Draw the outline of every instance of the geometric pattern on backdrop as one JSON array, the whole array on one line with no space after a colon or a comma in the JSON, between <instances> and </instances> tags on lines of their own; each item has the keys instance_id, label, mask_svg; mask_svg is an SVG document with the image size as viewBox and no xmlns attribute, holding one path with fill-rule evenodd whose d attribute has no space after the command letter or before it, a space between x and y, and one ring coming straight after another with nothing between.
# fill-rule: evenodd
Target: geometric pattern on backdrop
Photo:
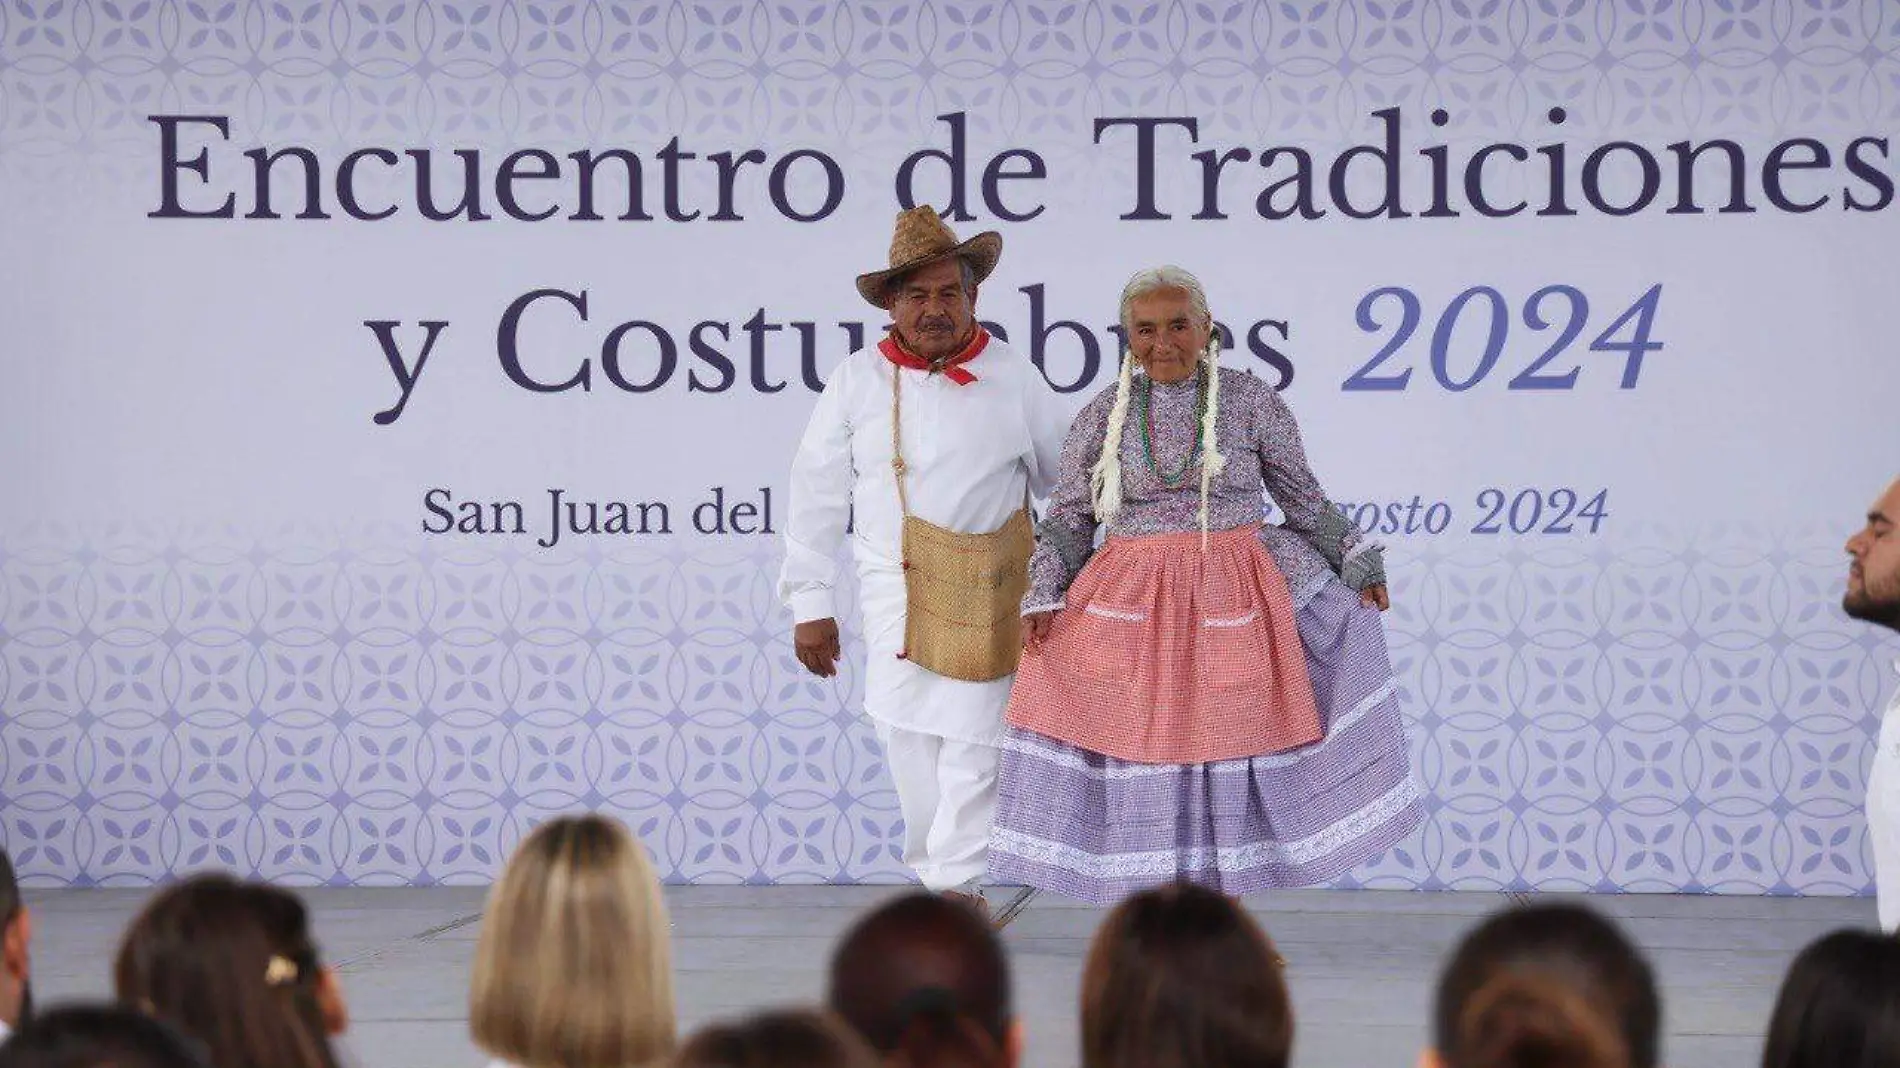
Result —
<instances>
[{"instance_id":1,"label":"geometric pattern on backdrop","mask_svg":"<svg viewBox=\"0 0 1900 1068\"><path fill-rule=\"evenodd\" d=\"M834 684L801 675L769 585L776 550L767 542L667 542L560 558L485 550L415 551L408 535L42 529L0 538L0 838L35 885L133 885L210 865L303 883L485 882L526 827L545 814L588 805L631 820L674 881L801 881L902 879L895 805L874 739L857 716L859 660ZM1880 0L1486 0L1133 4L1015 0L583 2L251 0L18 0L0 5L0 186L12 197L151 198L151 113L228 113L234 140L313 145L627 143L671 135L909 150L946 110L967 110L973 136L1075 146L1099 114L1196 113L1212 137L1332 143L1362 130L1375 107L1447 105L1453 142L1535 129L1547 103L1567 106L1570 137L1773 134L1900 119L1900 10ZM1839 614L1839 530L1630 533L1583 548L1504 542L1424 542L1393 554L1396 606L1387 619L1431 816L1416 838L1344 880L1347 885L1864 894L1870 881L1859 800L1894 645ZM1088 183L1121 154L1083 151L1051 162L1055 182Z\"/></svg>"},{"instance_id":2,"label":"geometric pattern on backdrop","mask_svg":"<svg viewBox=\"0 0 1900 1068\"><path fill-rule=\"evenodd\" d=\"M1368 130L1372 110L1398 105L1416 126L1429 106L1446 106L1451 121L1430 136L1453 143L1542 130L1546 107L1565 105L1573 139L1672 133L1745 137L1860 123L1879 131L1900 115L1900 9L1882 0L1347 0L1197 0L1170 4L1022 0L754 0L511 2L507 0L20 0L0 5L0 179L38 197L105 188L150 199L151 113L228 114L233 141L332 146L445 140L476 147L663 138L790 141L820 148L914 148L921 132L940 139L939 113L967 111L972 136L1067 147L1048 154L1054 186L1091 184L1102 170L1125 167L1122 151L1085 151L1091 119L1104 114L1195 114L1207 139L1270 137L1277 143L1330 142Z\"/></svg>"},{"instance_id":3,"label":"geometric pattern on backdrop","mask_svg":"<svg viewBox=\"0 0 1900 1068\"><path fill-rule=\"evenodd\" d=\"M485 882L528 826L549 814L584 807L616 813L641 832L669 880L709 882L883 881L903 878L897 808L874 736L860 718L862 649L854 644L839 680L814 680L797 665L772 587L778 549L772 539L666 540L633 549L550 557L503 548L396 551L393 533L344 541L289 531L261 542L205 531L165 538L129 527L98 533L44 529L0 547L0 797L5 843L27 879L39 885L133 885L214 864L297 883L379 884ZM1395 607L1386 619L1430 816L1419 835L1345 879L1342 885L1843 894L1867 891L1870 871L1859 802L1894 645L1838 611L1843 562L1833 531L1786 539L1737 530L1621 537L1587 549L1449 542L1393 553Z\"/></svg>"}]
</instances>

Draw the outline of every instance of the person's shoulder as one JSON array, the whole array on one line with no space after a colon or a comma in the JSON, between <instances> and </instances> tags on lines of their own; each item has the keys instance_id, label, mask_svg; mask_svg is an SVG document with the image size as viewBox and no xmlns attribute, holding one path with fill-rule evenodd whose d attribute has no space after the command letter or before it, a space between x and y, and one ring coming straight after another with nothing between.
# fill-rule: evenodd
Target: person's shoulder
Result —
<instances>
[{"instance_id":1,"label":"person's shoulder","mask_svg":"<svg viewBox=\"0 0 1900 1068\"><path fill-rule=\"evenodd\" d=\"M837 366L837 370L861 373L870 364L873 359L880 360L884 359L874 342L854 350L842 359Z\"/></svg>"},{"instance_id":2,"label":"person's shoulder","mask_svg":"<svg viewBox=\"0 0 1900 1068\"><path fill-rule=\"evenodd\" d=\"M969 368L981 382L986 379L1026 392L1051 390L1049 383L1027 354L993 333Z\"/></svg>"},{"instance_id":3,"label":"person's shoulder","mask_svg":"<svg viewBox=\"0 0 1900 1068\"><path fill-rule=\"evenodd\" d=\"M1275 386L1251 371L1221 366L1219 373L1222 408L1232 410L1247 409L1262 413L1276 412L1286 408L1280 392Z\"/></svg>"},{"instance_id":4,"label":"person's shoulder","mask_svg":"<svg viewBox=\"0 0 1900 1068\"><path fill-rule=\"evenodd\" d=\"M1279 394L1276 388L1253 372L1221 365L1218 370L1220 387L1223 393L1246 398L1264 400L1277 397Z\"/></svg>"},{"instance_id":5,"label":"person's shoulder","mask_svg":"<svg viewBox=\"0 0 1900 1068\"><path fill-rule=\"evenodd\" d=\"M1116 400L1119 383L1118 376L1111 376L1105 387L1099 388L1068 422L1070 434L1084 434L1099 439L1105 432L1109 417Z\"/></svg>"},{"instance_id":6,"label":"person's shoulder","mask_svg":"<svg viewBox=\"0 0 1900 1068\"><path fill-rule=\"evenodd\" d=\"M875 361L882 362L884 358L877 350L874 344L869 344L862 348L855 350L840 360L826 379L825 389L845 390L864 380L875 371Z\"/></svg>"},{"instance_id":7,"label":"person's shoulder","mask_svg":"<svg viewBox=\"0 0 1900 1068\"><path fill-rule=\"evenodd\" d=\"M1026 371L1039 374L1038 370L1025 352L1019 349L1002 337L992 333L971 367L979 367L986 361L995 368L1004 369L1013 375Z\"/></svg>"},{"instance_id":8,"label":"person's shoulder","mask_svg":"<svg viewBox=\"0 0 1900 1068\"><path fill-rule=\"evenodd\" d=\"M1119 374L1109 376L1106 384L1090 397L1081 410L1079 418L1094 420L1105 420L1116 401L1119 389Z\"/></svg>"}]
</instances>

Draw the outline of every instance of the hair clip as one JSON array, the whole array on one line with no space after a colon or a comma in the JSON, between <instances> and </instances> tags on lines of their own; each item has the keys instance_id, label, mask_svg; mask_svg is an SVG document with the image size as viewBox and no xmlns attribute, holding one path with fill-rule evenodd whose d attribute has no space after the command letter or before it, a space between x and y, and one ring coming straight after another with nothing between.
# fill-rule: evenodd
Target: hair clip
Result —
<instances>
[{"instance_id":1,"label":"hair clip","mask_svg":"<svg viewBox=\"0 0 1900 1068\"><path fill-rule=\"evenodd\" d=\"M299 969L294 962L283 956L273 955L268 961L264 977L266 985L273 987L288 985L296 982L299 977Z\"/></svg>"}]
</instances>

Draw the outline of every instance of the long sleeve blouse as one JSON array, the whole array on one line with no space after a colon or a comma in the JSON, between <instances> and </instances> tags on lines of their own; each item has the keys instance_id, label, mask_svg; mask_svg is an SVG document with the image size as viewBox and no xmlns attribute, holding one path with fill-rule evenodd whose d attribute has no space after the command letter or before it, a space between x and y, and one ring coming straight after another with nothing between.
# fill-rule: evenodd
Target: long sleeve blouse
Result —
<instances>
[{"instance_id":1,"label":"long sleeve blouse","mask_svg":"<svg viewBox=\"0 0 1900 1068\"><path fill-rule=\"evenodd\" d=\"M1284 515L1281 523L1262 525L1262 538L1284 573L1297 604L1303 604L1323 581L1336 576L1356 591L1385 582L1382 552L1330 503L1307 461L1295 417L1276 389L1247 372L1222 368L1215 435L1226 462L1209 495L1209 529L1218 531L1266 521L1268 496ZM1199 530L1201 467L1194 451L1200 430L1198 413L1202 371L1181 382L1162 385L1138 374L1121 440L1123 504L1104 533L1108 536L1141 536ZM1030 587L1024 601L1024 613L1060 608L1068 588L1093 553L1100 525L1092 500L1092 469L1102 448L1117 387L1111 385L1087 405L1074 421L1063 446L1055 488L1039 530L1038 546L1029 565ZM1159 472L1184 475L1171 484Z\"/></svg>"}]
</instances>

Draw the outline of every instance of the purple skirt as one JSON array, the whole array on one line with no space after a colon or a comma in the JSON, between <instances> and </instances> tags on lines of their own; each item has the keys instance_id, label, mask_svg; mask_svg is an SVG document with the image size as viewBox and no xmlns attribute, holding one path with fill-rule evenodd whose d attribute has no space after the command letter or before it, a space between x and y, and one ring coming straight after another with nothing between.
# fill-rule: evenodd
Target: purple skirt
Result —
<instances>
[{"instance_id":1,"label":"purple skirt","mask_svg":"<svg viewBox=\"0 0 1900 1068\"><path fill-rule=\"evenodd\" d=\"M1379 615L1361 605L1356 593L1332 579L1295 612L1324 733L1318 742L1281 753L1201 764L1144 764L1118 760L1029 731L1010 729L1001 753L997 808L990 852L990 878L994 883L1030 885L1106 906L1148 887L1186 879L1232 894L1329 882L1404 840L1422 821L1421 799L1411 772L1406 734Z\"/></svg>"}]
</instances>

